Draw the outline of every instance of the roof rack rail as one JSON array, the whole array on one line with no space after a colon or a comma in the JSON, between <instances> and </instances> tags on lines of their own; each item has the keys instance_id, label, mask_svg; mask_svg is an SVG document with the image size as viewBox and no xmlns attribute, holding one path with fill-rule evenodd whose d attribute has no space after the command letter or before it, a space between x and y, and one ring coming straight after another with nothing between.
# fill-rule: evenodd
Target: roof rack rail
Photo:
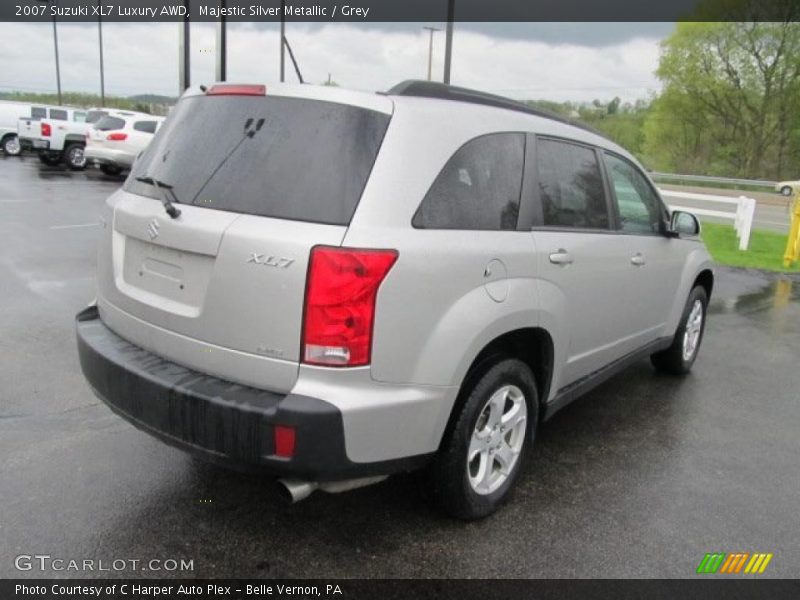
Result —
<instances>
[{"instance_id":1,"label":"roof rack rail","mask_svg":"<svg viewBox=\"0 0 800 600\"><path fill-rule=\"evenodd\" d=\"M449 100L502 108L532 115L556 121L582 129L609 140L605 134L588 125L561 115L501 96L467 88L449 85L442 83L423 80L405 80L389 89L386 93L390 95L420 97Z\"/></svg>"}]
</instances>

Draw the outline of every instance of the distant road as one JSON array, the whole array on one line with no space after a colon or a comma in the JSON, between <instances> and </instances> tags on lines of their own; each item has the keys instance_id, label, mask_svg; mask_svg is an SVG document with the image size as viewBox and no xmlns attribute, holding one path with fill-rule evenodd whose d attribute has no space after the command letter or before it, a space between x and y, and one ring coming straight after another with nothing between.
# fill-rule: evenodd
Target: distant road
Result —
<instances>
[{"instance_id":1,"label":"distant road","mask_svg":"<svg viewBox=\"0 0 800 600\"><path fill-rule=\"evenodd\" d=\"M754 224L754 229L763 229L785 233L789 231L791 198L786 198L777 193L745 191L697 186L682 186L658 184L659 189L710 194L736 198L743 195L757 200ZM735 212L735 206L685 199L673 199L666 197L667 202L689 207L713 209L725 212ZM730 220L703 216L702 220L727 224L731 224Z\"/></svg>"}]
</instances>

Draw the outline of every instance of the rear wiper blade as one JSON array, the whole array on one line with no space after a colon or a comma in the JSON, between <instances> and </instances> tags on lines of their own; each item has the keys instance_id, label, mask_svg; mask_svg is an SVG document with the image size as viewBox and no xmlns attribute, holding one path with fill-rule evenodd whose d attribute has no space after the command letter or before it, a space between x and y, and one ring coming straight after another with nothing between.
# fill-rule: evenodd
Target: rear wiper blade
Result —
<instances>
[{"instance_id":1,"label":"rear wiper blade","mask_svg":"<svg viewBox=\"0 0 800 600\"><path fill-rule=\"evenodd\" d=\"M162 203L168 215L174 219L181 215L181 211L173 203L180 203L174 191L172 186L156 179L151 176L145 176L143 177L137 177L136 180L137 181L154 186L159 192L162 198ZM172 196L172 200L168 197L167 192Z\"/></svg>"}]
</instances>

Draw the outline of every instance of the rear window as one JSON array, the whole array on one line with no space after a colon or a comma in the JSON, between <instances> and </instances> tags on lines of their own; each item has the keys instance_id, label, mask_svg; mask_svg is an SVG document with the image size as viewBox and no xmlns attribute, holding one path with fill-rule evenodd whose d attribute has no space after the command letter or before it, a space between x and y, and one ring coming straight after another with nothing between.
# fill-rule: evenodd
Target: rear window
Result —
<instances>
[{"instance_id":1,"label":"rear window","mask_svg":"<svg viewBox=\"0 0 800 600\"><path fill-rule=\"evenodd\" d=\"M31 118L37 120L42 119L46 117L46 109L41 107L31 107Z\"/></svg>"},{"instance_id":2,"label":"rear window","mask_svg":"<svg viewBox=\"0 0 800 600\"><path fill-rule=\"evenodd\" d=\"M125 120L116 117L108 116L103 116L97 121L95 125L95 129L102 131L106 131L117 130L121 129L125 127Z\"/></svg>"},{"instance_id":3,"label":"rear window","mask_svg":"<svg viewBox=\"0 0 800 600\"><path fill-rule=\"evenodd\" d=\"M86 120L86 113L84 112L79 112L77 111L73 113L73 121L78 122L85 122Z\"/></svg>"},{"instance_id":4,"label":"rear window","mask_svg":"<svg viewBox=\"0 0 800 600\"><path fill-rule=\"evenodd\" d=\"M96 111L88 111L85 119L87 123L95 123L99 121L103 117L107 115L107 112L98 110Z\"/></svg>"},{"instance_id":5,"label":"rear window","mask_svg":"<svg viewBox=\"0 0 800 600\"><path fill-rule=\"evenodd\" d=\"M135 166L125 185L127 191L159 199L161 195L152 186L135 181L137 177L150 176L172 186L180 202L215 209L285 219L341 225L349 223L368 178L390 119L388 115L354 106L297 98L230 96L208 97L188 97L179 102Z\"/></svg>"}]
</instances>

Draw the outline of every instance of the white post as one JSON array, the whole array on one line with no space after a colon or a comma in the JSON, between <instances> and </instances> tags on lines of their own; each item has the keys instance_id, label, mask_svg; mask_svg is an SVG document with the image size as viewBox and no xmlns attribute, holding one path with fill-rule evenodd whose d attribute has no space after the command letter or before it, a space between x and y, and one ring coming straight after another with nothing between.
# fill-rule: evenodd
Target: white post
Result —
<instances>
[{"instance_id":1,"label":"white post","mask_svg":"<svg viewBox=\"0 0 800 600\"><path fill-rule=\"evenodd\" d=\"M742 223L740 230L739 249L744 251L748 249L750 236L753 222L756 205L756 199L741 197L744 206Z\"/></svg>"}]
</instances>

